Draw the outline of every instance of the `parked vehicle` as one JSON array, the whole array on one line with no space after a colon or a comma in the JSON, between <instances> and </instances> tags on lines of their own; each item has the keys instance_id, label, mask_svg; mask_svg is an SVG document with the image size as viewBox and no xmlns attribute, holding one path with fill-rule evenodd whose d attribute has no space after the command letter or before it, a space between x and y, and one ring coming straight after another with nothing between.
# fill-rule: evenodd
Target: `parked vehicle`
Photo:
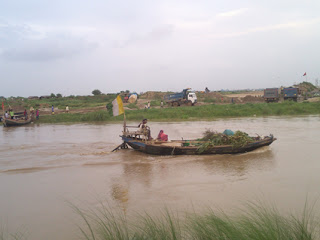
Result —
<instances>
[{"instance_id":1,"label":"parked vehicle","mask_svg":"<svg viewBox=\"0 0 320 240\"><path fill-rule=\"evenodd\" d=\"M197 101L197 97L195 93L196 92L191 91L190 88L186 88L188 89L184 89L182 92L170 94L164 96L164 100L168 105L175 106L179 106L183 104L194 105Z\"/></svg>"},{"instance_id":2,"label":"parked vehicle","mask_svg":"<svg viewBox=\"0 0 320 240\"><path fill-rule=\"evenodd\" d=\"M265 102L278 102L280 98L279 91L279 89L277 88L268 88L264 90L264 98Z\"/></svg>"},{"instance_id":3,"label":"parked vehicle","mask_svg":"<svg viewBox=\"0 0 320 240\"><path fill-rule=\"evenodd\" d=\"M297 101L299 93L299 89L297 88L290 87L288 88L284 88L283 91L284 100L290 100Z\"/></svg>"}]
</instances>

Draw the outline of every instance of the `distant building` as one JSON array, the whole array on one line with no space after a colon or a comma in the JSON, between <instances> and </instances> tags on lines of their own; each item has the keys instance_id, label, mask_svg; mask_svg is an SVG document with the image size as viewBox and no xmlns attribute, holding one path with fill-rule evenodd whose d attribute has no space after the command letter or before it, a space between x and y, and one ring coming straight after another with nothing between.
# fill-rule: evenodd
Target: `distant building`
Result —
<instances>
[{"instance_id":1,"label":"distant building","mask_svg":"<svg viewBox=\"0 0 320 240\"><path fill-rule=\"evenodd\" d=\"M40 96L39 99L48 99L52 97L49 95L42 95L44 96Z\"/></svg>"},{"instance_id":2,"label":"distant building","mask_svg":"<svg viewBox=\"0 0 320 240\"><path fill-rule=\"evenodd\" d=\"M28 99L38 99L38 96L29 96Z\"/></svg>"}]
</instances>

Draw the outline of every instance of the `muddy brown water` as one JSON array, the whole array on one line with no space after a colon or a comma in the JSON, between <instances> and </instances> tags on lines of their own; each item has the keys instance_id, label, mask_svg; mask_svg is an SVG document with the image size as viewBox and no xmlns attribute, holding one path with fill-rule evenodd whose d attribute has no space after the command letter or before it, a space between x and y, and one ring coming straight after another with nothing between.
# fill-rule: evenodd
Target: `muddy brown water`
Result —
<instances>
[{"instance_id":1,"label":"muddy brown water","mask_svg":"<svg viewBox=\"0 0 320 240\"><path fill-rule=\"evenodd\" d=\"M270 146L248 153L237 155L185 156L151 156L128 149L113 153L109 152L120 143L119 135L122 129L121 124L33 125L15 128L0 128L0 225L11 232L21 231L30 239L79 239L79 231L76 224L80 224L79 218L72 210L68 202L84 208L99 206L101 201L112 206L117 206L127 213L137 211L154 211L165 206L175 210L202 209L208 207L219 207L226 210L237 208L248 200L259 199L276 204L280 209L293 210L303 207L306 199L319 198L320 184L320 116L307 116L305 117L287 117L249 118L208 121L170 123L149 122L154 138L161 128L169 135L169 139L193 139L199 137L204 130L208 128L220 131L226 129L241 130L253 135L257 133L263 136L272 133L279 139Z\"/></svg>"}]
</instances>

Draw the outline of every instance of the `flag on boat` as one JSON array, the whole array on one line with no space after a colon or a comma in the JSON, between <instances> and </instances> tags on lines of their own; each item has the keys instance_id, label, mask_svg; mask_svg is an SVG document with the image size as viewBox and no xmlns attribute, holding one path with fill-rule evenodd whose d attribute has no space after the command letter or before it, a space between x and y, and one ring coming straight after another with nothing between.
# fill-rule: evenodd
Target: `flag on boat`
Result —
<instances>
[{"instance_id":1,"label":"flag on boat","mask_svg":"<svg viewBox=\"0 0 320 240\"><path fill-rule=\"evenodd\" d=\"M113 116L117 116L123 114L124 112L123 103L121 98L119 94L117 97L117 98L112 101L113 109Z\"/></svg>"},{"instance_id":2,"label":"flag on boat","mask_svg":"<svg viewBox=\"0 0 320 240\"><path fill-rule=\"evenodd\" d=\"M4 112L4 102L2 100L2 109Z\"/></svg>"},{"instance_id":3,"label":"flag on boat","mask_svg":"<svg viewBox=\"0 0 320 240\"><path fill-rule=\"evenodd\" d=\"M306 72L302 75L305 76L306 76Z\"/></svg>"}]
</instances>

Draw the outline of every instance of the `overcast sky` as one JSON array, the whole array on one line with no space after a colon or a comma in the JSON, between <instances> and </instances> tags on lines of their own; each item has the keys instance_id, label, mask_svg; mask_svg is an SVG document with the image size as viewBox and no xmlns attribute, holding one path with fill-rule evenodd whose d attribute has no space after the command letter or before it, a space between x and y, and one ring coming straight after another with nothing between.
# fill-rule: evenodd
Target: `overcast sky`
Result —
<instances>
[{"instance_id":1,"label":"overcast sky","mask_svg":"<svg viewBox=\"0 0 320 240\"><path fill-rule=\"evenodd\" d=\"M305 79L302 75L306 72L309 81L313 83L320 75L320 0L298 0L200 0L196 1L182 0L164 0L160 1L144 0L54 0L0 0L0 96L19 96L46 95L52 93L60 93L64 95L89 95L95 88L107 93L128 90L140 92L149 90L168 91L179 91L189 86L195 90L203 90L206 86L211 90L257 88L288 86Z\"/></svg>"}]
</instances>

